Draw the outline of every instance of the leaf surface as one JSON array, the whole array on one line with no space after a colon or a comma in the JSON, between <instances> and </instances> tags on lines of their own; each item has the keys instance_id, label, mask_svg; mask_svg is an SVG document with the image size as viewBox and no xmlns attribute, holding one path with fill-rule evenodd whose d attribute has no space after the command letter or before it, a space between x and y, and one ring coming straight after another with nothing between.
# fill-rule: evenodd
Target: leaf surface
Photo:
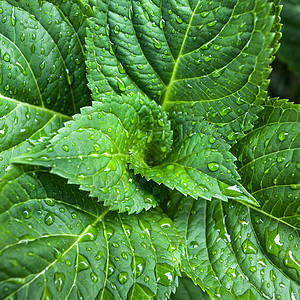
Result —
<instances>
[{"instance_id":1,"label":"leaf surface","mask_svg":"<svg viewBox=\"0 0 300 300\"><path fill-rule=\"evenodd\" d=\"M265 95L264 89L268 83L266 79L270 71L268 67L273 50L274 42L273 26L274 14L278 14L277 10L271 10L272 4L267 1L240 1L242 0L216 2L202 1L157 1L153 2L145 1L138 2L127 0L120 6L116 0L108 2L94 0L94 17L89 20L90 27L87 34L88 66L88 77L94 100L107 93L119 94L140 90L159 103L168 111L186 111L206 117L208 121L218 125L224 137L232 142L245 130L250 129Z\"/></svg>"},{"instance_id":2,"label":"leaf surface","mask_svg":"<svg viewBox=\"0 0 300 300\"><path fill-rule=\"evenodd\" d=\"M174 115L172 125L175 139L170 152L166 159L156 166L149 166L140 159L133 160L131 166L135 173L139 173L148 180L153 179L158 185L162 183L171 189L176 189L185 195L189 195L196 199L201 198L210 200L214 197L225 201L229 198L234 198L243 201L249 202L256 205L256 201L238 181L240 178L237 172L234 162L236 159L229 151L230 146L221 138L215 127L205 121L200 121L193 116L189 116L182 114Z\"/></svg>"},{"instance_id":3,"label":"leaf surface","mask_svg":"<svg viewBox=\"0 0 300 300\"><path fill-rule=\"evenodd\" d=\"M152 161L164 157L166 151L172 142L172 132L170 128L170 123L167 119L166 115L154 101L150 101L147 97L138 94L128 96L108 98L103 102L94 102L92 107L86 107L61 129L50 141L35 147L28 153L13 159L12 162L33 164L52 168L52 172L68 179L70 183L79 185L82 190L90 191L91 197L97 197L112 209L122 212L127 211L131 213L140 211L157 205L156 196L160 192L156 187L139 176L135 176L132 170L129 170L128 164L131 158L137 151L143 159Z\"/></svg>"},{"instance_id":4,"label":"leaf surface","mask_svg":"<svg viewBox=\"0 0 300 300\"><path fill-rule=\"evenodd\" d=\"M86 192L79 191L76 187L68 185L65 180L42 170L24 169L20 167L13 169L1 183L0 223L2 229L0 233L1 264L0 279L1 296L26 299L41 298L67 299L164 299L176 290L179 259L179 235L171 220L159 210L153 210L137 215L120 214L109 211L94 199L90 198Z\"/></svg>"},{"instance_id":5,"label":"leaf surface","mask_svg":"<svg viewBox=\"0 0 300 300\"><path fill-rule=\"evenodd\" d=\"M90 103L89 91L86 86L83 42L85 37L86 18L77 6L69 1L62 3L56 0L56 5L43 1L30 1L30 5L25 4L29 1L14 1L1 1L0 8L2 21L0 31L1 50L0 57L0 177L4 175L9 167L9 160L13 157L25 152L30 145L30 140L36 140L49 135L61 127L64 122L83 105Z\"/></svg>"},{"instance_id":6,"label":"leaf surface","mask_svg":"<svg viewBox=\"0 0 300 300\"><path fill-rule=\"evenodd\" d=\"M182 269L197 283L213 297L219 297L227 299L262 299L283 298L296 299L300 297L300 270L299 256L300 234L299 211L300 204L299 189L299 107L290 103L274 100L274 103L270 103L261 114L259 121L253 131L249 133L233 147L234 154L239 157L240 165L239 172L242 177L242 182L255 197L261 206L260 208L255 207L233 201L223 202L216 199L212 201L195 201L189 197L184 197L176 192L172 194L169 206L169 215L174 216L174 221L181 233L185 238L185 256L182 263Z\"/></svg>"}]
</instances>

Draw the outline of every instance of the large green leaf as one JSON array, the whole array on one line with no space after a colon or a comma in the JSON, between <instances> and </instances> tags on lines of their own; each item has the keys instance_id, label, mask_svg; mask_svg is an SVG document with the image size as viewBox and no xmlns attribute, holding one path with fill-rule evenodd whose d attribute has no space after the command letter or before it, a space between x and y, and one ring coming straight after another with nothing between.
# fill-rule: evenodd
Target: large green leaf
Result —
<instances>
[{"instance_id":1,"label":"large green leaf","mask_svg":"<svg viewBox=\"0 0 300 300\"><path fill-rule=\"evenodd\" d=\"M230 146L221 138L215 127L205 121L199 121L196 117L180 114L173 117L172 127L174 130L174 141L172 149L166 159L156 166L149 166L140 158L133 160L131 165L135 173L139 173L148 180L153 179L158 185L162 183L171 189L176 189L185 195L189 195L196 199L200 197L210 201L214 197L225 201L229 198L233 198L253 204L258 204L255 200L243 187L238 181L240 178L237 172L234 162L236 159L229 151Z\"/></svg>"},{"instance_id":2,"label":"large green leaf","mask_svg":"<svg viewBox=\"0 0 300 300\"><path fill-rule=\"evenodd\" d=\"M257 199L261 205L263 210L279 218L281 221L297 228L300 226L299 196L300 188L300 113L299 106L283 101L274 100L273 105L266 106L264 111L260 115L260 120L255 129L233 147L234 154L239 158L239 171L242 177L242 182L252 193Z\"/></svg>"},{"instance_id":3,"label":"large green leaf","mask_svg":"<svg viewBox=\"0 0 300 300\"><path fill-rule=\"evenodd\" d=\"M1 299L8 298L29 299L165 299L176 289L179 258L179 236L171 220L159 210L153 210L137 215L120 214L111 212L85 193L67 184L64 179L51 175L46 171L14 168L0 185L0 255L1 259L0 278Z\"/></svg>"},{"instance_id":4,"label":"large green leaf","mask_svg":"<svg viewBox=\"0 0 300 300\"><path fill-rule=\"evenodd\" d=\"M27 150L29 143L29 139L36 139L48 135L62 126L62 122L68 120L70 115L74 114L82 106L90 103L89 93L86 86L83 42L85 37L86 18L82 13L78 6L69 1L57 1L56 5L43 1L30 1L30 6L26 0L16 1L0 1L0 15L1 19L0 34L1 49L0 54L0 176L3 176L9 165L9 159Z\"/></svg>"},{"instance_id":5,"label":"large green leaf","mask_svg":"<svg viewBox=\"0 0 300 300\"><path fill-rule=\"evenodd\" d=\"M225 138L231 141L235 140L244 130L249 130L265 94L266 79L270 71L268 67L275 46L273 30L274 15L279 13L268 0L200 1L138 1L124 0L121 5L117 0L109 1L93 0L94 8L94 17L89 20L90 27L87 34L88 65L88 78L95 100L108 93L117 94L141 90L151 98L156 100L166 111L187 111L202 116L206 116L207 120L218 125Z\"/></svg>"},{"instance_id":6,"label":"large green leaf","mask_svg":"<svg viewBox=\"0 0 300 300\"><path fill-rule=\"evenodd\" d=\"M86 107L82 109L80 114L74 116L73 121L67 122L51 140L35 147L29 152L19 157L12 158L12 162L38 165L52 168L53 173L69 179L68 183L79 184L82 190L89 191L92 197L97 197L112 209L117 209L121 212L127 211L131 213L140 211L157 205L156 197L152 195L155 191L155 186L133 173L128 166L132 155L137 156L136 152L144 160L156 161L163 158L172 142L172 132L170 128L170 124L161 108L154 101L150 101L147 97L138 94L119 97L106 98L105 102L94 102L92 107Z\"/></svg>"},{"instance_id":7,"label":"large green leaf","mask_svg":"<svg viewBox=\"0 0 300 300\"><path fill-rule=\"evenodd\" d=\"M290 226L274 215L259 209L240 204L234 201L225 202L217 200L211 201L196 201L189 197L184 197L178 193L173 195L169 213L173 215L175 224L185 238L185 255L182 262L182 269L214 299L296 299L300 298L299 261L300 253L299 227Z\"/></svg>"},{"instance_id":8,"label":"large green leaf","mask_svg":"<svg viewBox=\"0 0 300 300\"><path fill-rule=\"evenodd\" d=\"M234 154L239 157L242 182L255 197L262 207L258 208L232 201L222 202L216 199L210 202L199 201L174 193L169 204L170 214L174 216L176 224L185 238L185 250L186 256L182 264L182 268L189 276L212 296L216 298L220 295L225 299L298 299L300 295L300 237L300 201L299 192L300 166L299 121L300 115L298 106L282 101L275 101L272 105L266 106L254 130L248 134L233 147Z\"/></svg>"}]
</instances>

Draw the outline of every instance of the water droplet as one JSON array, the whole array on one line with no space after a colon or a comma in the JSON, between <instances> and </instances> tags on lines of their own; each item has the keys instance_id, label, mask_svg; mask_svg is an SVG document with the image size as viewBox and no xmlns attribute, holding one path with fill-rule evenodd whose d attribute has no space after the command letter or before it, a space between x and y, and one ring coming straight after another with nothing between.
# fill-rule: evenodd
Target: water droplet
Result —
<instances>
[{"instance_id":1,"label":"water droplet","mask_svg":"<svg viewBox=\"0 0 300 300\"><path fill-rule=\"evenodd\" d=\"M200 15L204 18L208 16L210 12L211 11L203 11L205 12L201 12Z\"/></svg>"},{"instance_id":2,"label":"water droplet","mask_svg":"<svg viewBox=\"0 0 300 300\"><path fill-rule=\"evenodd\" d=\"M293 184L289 186L292 188L290 189L299 190L300 188L300 184Z\"/></svg>"},{"instance_id":3,"label":"water droplet","mask_svg":"<svg viewBox=\"0 0 300 300\"><path fill-rule=\"evenodd\" d=\"M165 20L162 18L161 18L159 22L159 26L161 29L165 28L166 24Z\"/></svg>"},{"instance_id":4,"label":"water droplet","mask_svg":"<svg viewBox=\"0 0 300 300\"><path fill-rule=\"evenodd\" d=\"M50 291L47 286L45 286L41 299L42 300L52 300L53 298L53 297Z\"/></svg>"},{"instance_id":5,"label":"water droplet","mask_svg":"<svg viewBox=\"0 0 300 300\"><path fill-rule=\"evenodd\" d=\"M283 131L279 133L278 136L279 140L282 141L286 140L288 136L288 133Z\"/></svg>"},{"instance_id":6,"label":"water droplet","mask_svg":"<svg viewBox=\"0 0 300 300\"><path fill-rule=\"evenodd\" d=\"M128 260L128 254L126 252L122 252L121 255L123 259Z\"/></svg>"},{"instance_id":7,"label":"water droplet","mask_svg":"<svg viewBox=\"0 0 300 300\"><path fill-rule=\"evenodd\" d=\"M280 236L276 230L272 231L269 231L267 228L265 232L266 248L267 252L268 252L278 257L279 252L281 251L282 247L283 244L280 241Z\"/></svg>"},{"instance_id":8,"label":"water droplet","mask_svg":"<svg viewBox=\"0 0 300 300\"><path fill-rule=\"evenodd\" d=\"M211 144L215 143L216 139L216 138L212 136L212 137L209 138L209 140Z\"/></svg>"},{"instance_id":9,"label":"water droplet","mask_svg":"<svg viewBox=\"0 0 300 300\"><path fill-rule=\"evenodd\" d=\"M161 49L162 47L162 42L156 39L157 38L152 38L152 39L154 43L153 44L156 49Z\"/></svg>"},{"instance_id":10,"label":"water droplet","mask_svg":"<svg viewBox=\"0 0 300 300\"><path fill-rule=\"evenodd\" d=\"M207 165L209 170L214 172L219 170L220 166L219 164L215 162L212 162Z\"/></svg>"},{"instance_id":11,"label":"water droplet","mask_svg":"<svg viewBox=\"0 0 300 300\"><path fill-rule=\"evenodd\" d=\"M124 224L123 227L125 232L128 237L131 235L132 231L132 227L130 225L126 224Z\"/></svg>"},{"instance_id":12,"label":"water droplet","mask_svg":"<svg viewBox=\"0 0 300 300\"><path fill-rule=\"evenodd\" d=\"M176 21L178 24L182 24L183 22L183 21L180 16L178 16L176 17Z\"/></svg>"},{"instance_id":13,"label":"water droplet","mask_svg":"<svg viewBox=\"0 0 300 300\"><path fill-rule=\"evenodd\" d=\"M55 199L47 198L45 198L44 201L48 206L54 206L55 204Z\"/></svg>"},{"instance_id":14,"label":"water droplet","mask_svg":"<svg viewBox=\"0 0 300 300\"><path fill-rule=\"evenodd\" d=\"M80 237L80 241L86 242L91 241L95 241L97 237L98 232L96 228L92 226L86 226L88 227L83 230L83 234L81 238Z\"/></svg>"},{"instance_id":15,"label":"water droplet","mask_svg":"<svg viewBox=\"0 0 300 300\"><path fill-rule=\"evenodd\" d=\"M126 86L122 79L121 79L118 77L116 77L117 82L119 90L122 92L124 92L126 90Z\"/></svg>"},{"instance_id":16,"label":"water droplet","mask_svg":"<svg viewBox=\"0 0 300 300\"><path fill-rule=\"evenodd\" d=\"M113 30L115 34L119 34L120 32L120 26L119 25L115 25Z\"/></svg>"},{"instance_id":17,"label":"water droplet","mask_svg":"<svg viewBox=\"0 0 300 300\"><path fill-rule=\"evenodd\" d=\"M108 276L110 276L114 273L115 269L114 265L110 262L109 261L108 270Z\"/></svg>"},{"instance_id":18,"label":"water droplet","mask_svg":"<svg viewBox=\"0 0 300 300\"><path fill-rule=\"evenodd\" d=\"M29 209L25 209L22 214L23 216L23 218L28 219L31 217L31 213Z\"/></svg>"},{"instance_id":19,"label":"water droplet","mask_svg":"<svg viewBox=\"0 0 300 300\"><path fill-rule=\"evenodd\" d=\"M39 66L40 66L40 68L42 71L45 67L45 61L42 61Z\"/></svg>"},{"instance_id":20,"label":"water droplet","mask_svg":"<svg viewBox=\"0 0 300 300\"><path fill-rule=\"evenodd\" d=\"M173 283L174 279L174 269L171 265L164 263L160 264L158 264L156 265L157 277L157 282L162 285L165 286L169 286Z\"/></svg>"},{"instance_id":21,"label":"water droplet","mask_svg":"<svg viewBox=\"0 0 300 300\"><path fill-rule=\"evenodd\" d=\"M91 272L90 275L90 277L93 283L96 283L98 280L98 276L93 272Z\"/></svg>"},{"instance_id":22,"label":"water droplet","mask_svg":"<svg viewBox=\"0 0 300 300\"><path fill-rule=\"evenodd\" d=\"M257 249L252 242L248 239L247 239L243 242L242 247L242 249L245 254L255 254L257 253Z\"/></svg>"},{"instance_id":23,"label":"water droplet","mask_svg":"<svg viewBox=\"0 0 300 300\"><path fill-rule=\"evenodd\" d=\"M105 228L104 231L104 233L107 239L109 240L114 234L114 230L111 228Z\"/></svg>"},{"instance_id":24,"label":"water droplet","mask_svg":"<svg viewBox=\"0 0 300 300\"><path fill-rule=\"evenodd\" d=\"M90 268L90 264L87 258L80 254L78 254L78 262L76 267L77 267L78 272L86 270Z\"/></svg>"},{"instance_id":25,"label":"water droplet","mask_svg":"<svg viewBox=\"0 0 300 300\"><path fill-rule=\"evenodd\" d=\"M4 123L0 130L0 138L4 137L6 135L8 130L8 126L5 124Z\"/></svg>"},{"instance_id":26,"label":"water droplet","mask_svg":"<svg viewBox=\"0 0 300 300\"><path fill-rule=\"evenodd\" d=\"M61 147L64 151L68 152L69 150L69 146L68 145L64 145Z\"/></svg>"},{"instance_id":27,"label":"water droplet","mask_svg":"<svg viewBox=\"0 0 300 300\"><path fill-rule=\"evenodd\" d=\"M138 64L137 67L139 70L142 70L144 66L142 64Z\"/></svg>"},{"instance_id":28,"label":"water droplet","mask_svg":"<svg viewBox=\"0 0 300 300\"><path fill-rule=\"evenodd\" d=\"M125 284L128 280L128 273L126 272L120 272L118 277L119 281L121 284Z\"/></svg>"},{"instance_id":29,"label":"water droplet","mask_svg":"<svg viewBox=\"0 0 300 300\"><path fill-rule=\"evenodd\" d=\"M58 272L54 274L54 283L56 288L58 292L61 292L65 281L65 275L62 273L58 273Z\"/></svg>"},{"instance_id":30,"label":"water droplet","mask_svg":"<svg viewBox=\"0 0 300 300\"><path fill-rule=\"evenodd\" d=\"M206 24L211 27L212 27L216 25L217 24L217 20L215 20Z\"/></svg>"},{"instance_id":31,"label":"water droplet","mask_svg":"<svg viewBox=\"0 0 300 300\"><path fill-rule=\"evenodd\" d=\"M47 213L44 219L45 224L49 226L53 224L54 222L54 214L52 213Z\"/></svg>"},{"instance_id":32,"label":"water droplet","mask_svg":"<svg viewBox=\"0 0 300 300\"><path fill-rule=\"evenodd\" d=\"M21 73L25 76L27 75L27 72L23 65L18 62L16 62L16 66L20 69Z\"/></svg>"},{"instance_id":33,"label":"water droplet","mask_svg":"<svg viewBox=\"0 0 300 300\"><path fill-rule=\"evenodd\" d=\"M253 273L255 273L257 271L257 267L256 266L253 266L249 267L249 270Z\"/></svg>"},{"instance_id":34,"label":"water droplet","mask_svg":"<svg viewBox=\"0 0 300 300\"><path fill-rule=\"evenodd\" d=\"M173 226L173 222L170 218L166 217L162 217L164 218L160 219L158 223L162 228L167 227L171 227Z\"/></svg>"},{"instance_id":35,"label":"water droplet","mask_svg":"<svg viewBox=\"0 0 300 300\"><path fill-rule=\"evenodd\" d=\"M298 273L299 277L300 275L300 263L293 254L291 250L288 250L285 255L284 262L284 263L287 267L295 269Z\"/></svg>"},{"instance_id":36,"label":"water droplet","mask_svg":"<svg viewBox=\"0 0 300 300\"><path fill-rule=\"evenodd\" d=\"M225 116L232 111L232 108L228 106L224 105L221 107L220 114L221 116Z\"/></svg>"},{"instance_id":37,"label":"water droplet","mask_svg":"<svg viewBox=\"0 0 300 300\"><path fill-rule=\"evenodd\" d=\"M228 135L228 139L229 141L233 141L237 139L239 134L238 132L231 131Z\"/></svg>"},{"instance_id":38,"label":"water droplet","mask_svg":"<svg viewBox=\"0 0 300 300\"><path fill-rule=\"evenodd\" d=\"M10 54L6 52L7 53L4 53L3 57L4 61L9 62L11 58Z\"/></svg>"}]
</instances>

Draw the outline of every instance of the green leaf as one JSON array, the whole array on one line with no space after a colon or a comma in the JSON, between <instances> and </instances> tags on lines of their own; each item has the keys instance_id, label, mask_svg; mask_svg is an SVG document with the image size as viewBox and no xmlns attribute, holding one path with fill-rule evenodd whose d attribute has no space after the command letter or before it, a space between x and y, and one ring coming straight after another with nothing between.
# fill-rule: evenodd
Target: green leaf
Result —
<instances>
[{"instance_id":1,"label":"green leaf","mask_svg":"<svg viewBox=\"0 0 300 300\"><path fill-rule=\"evenodd\" d=\"M127 167L132 155L139 153L143 159L152 161L164 156L172 141L172 132L170 128L170 123L167 119L166 115L156 103L139 94L120 97L107 98L104 102L94 102L92 107L86 107L82 109L80 114L74 116L73 121L67 122L63 128L48 142L36 146L29 152L17 158L13 158L12 162L52 167L52 173L56 174L69 179L68 183L78 184L82 190L89 191L92 197L98 197L99 201L104 201L104 205L109 205L111 210L127 211L131 213L140 211L157 205L157 197L161 192L157 187L136 175Z\"/></svg>"},{"instance_id":2,"label":"green leaf","mask_svg":"<svg viewBox=\"0 0 300 300\"><path fill-rule=\"evenodd\" d=\"M124 299L166 299L176 288L177 283L178 265L180 261L179 248L179 235L171 220L159 210L153 210L137 215L120 214L111 212L89 196L75 187L66 184L65 180L50 174L44 170L36 170L16 168L1 182L0 193L0 222L1 226L0 237L1 264L0 277L1 296L5 298L14 297L22 299Z\"/></svg>"},{"instance_id":3,"label":"green leaf","mask_svg":"<svg viewBox=\"0 0 300 300\"><path fill-rule=\"evenodd\" d=\"M107 2L94 0L94 17L89 20L90 27L87 34L88 68L88 78L95 100L107 93L119 94L140 90L159 103L168 111L185 111L205 116L209 122L217 124L226 140L233 141L240 136L242 132L251 128L251 124L256 118L256 114L266 94L264 90L268 83L266 79L270 72L269 65L275 44L273 31L274 15L278 13L269 1L241 0L219 2L199 1L188 2L184 0L178 1L135 2L124 0L120 6L117 0Z\"/></svg>"},{"instance_id":4,"label":"green leaf","mask_svg":"<svg viewBox=\"0 0 300 300\"><path fill-rule=\"evenodd\" d=\"M90 103L89 93L86 86L83 42L85 37L86 18L82 14L77 5L67 2L56 1L56 6L50 3L42 1L30 1L29 7L26 1L1 1L0 6L1 15L0 38L1 47L0 54L0 178L4 175L9 167L9 160L13 157L25 152L30 145L30 140L36 140L49 135L61 127L66 120L83 105Z\"/></svg>"},{"instance_id":5,"label":"green leaf","mask_svg":"<svg viewBox=\"0 0 300 300\"><path fill-rule=\"evenodd\" d=\"M182 263L182 269L197 283L211 295L215 297L220 294L223 299L258 299L281 298L296 299L300 297L300 247L300 234L299 209L300 205L299 188L300 169L299 124L300 115L298 106L282 101L272 100L261 114L259 121L253 131L249 133L233 147L233 153L239 157L240 165L239 172L242 177L242 182L255 197L261 206L260 208L250 206L232 201L225 203L216 199L210 202L197 201L173 192L169 206L169 215L173 215L175 223L185 238L185 256Z\"/></svg>"},{"instance_id":6,"label":"green leaf","mask_svg":"<svg viewBox=\"0 0 300 300\"><path fill-rule=\"evenodd\" d=\"M192 281L193 280L189 279L183 272L182 277L179 278L179 284L175 294L172 294L170 299L173 300L183 300L183 299L188 300L192 300L196 299L199 300L212 299L206 293L202 291L200 287L196 286Z\"/></svg>"},{"instance_id":7,"label":"green leaf","mask_svg":"<svg viewBox=\"0 0 300 300\"><path fill-rule=\"evenodd\" d=\"M256 201L243 187L238 181L240 178L236 171L236 167L234 163L236 159L229 151L230 146L221 138L215 127L205 121L199 121L194 117L180 114L174 117L173 124L175 140L171 151L165 160L161 163L153 167L144 163L142 159L133 157L131 168L133 168L135 173L139 173L148 180L153 179L158 185L162 183L171 189L176 189L185 195L189 195L196 199L200 197L210 201L213 197L226 201L230 197L256 205Z\"/></svg>"},{"instance_id":8,"label":"green leaf","mask_svg":"<svg viewBox=\"0 0 300 300\"><path fill-rule=\"evenodd\" d=\"M262 207L263 210L277 217L283 222L293 226L300 227L299 195L300 191L300 122L300 112L299 105L295 105L281 101L273 100L260 115L260 120L253 131L248 134L233 147L233 153L239 158L239 171L242 177L242 182L251 192L256 198Z\"/></svg>"},{"instance_id":9,"label":"green leaf","mask_svg":"<svg viewBox=\"0 0 300 300\"><path fill-rule=\"evenodd\" d=\"M300 43L300 34L299 30L300 26L300 4L299 0L287 0L282 3L283 7L281 15L282 23L283 23L281 45L279 49L278 54L279 59L288 64L290 70L300 76L300 55L299 51Z\"/></svg>"},{"instance_id":10,"label":"green leaf","mask_svg":"<svg viewBox=\"0 0 300 300\"><path fill-rule=\"evenodd\" d=\"M177 192L172 195L172 200L169 206L169 215L173 215L175 224L185 238L185 255L182 259L181 268L214 299L270 299L274 296L283 299L298 299L300 295L299 264L299 227L295 228L282 222L275 216L259 209L238 203L234 201L225 202L217 200L209 201L196 201L189 197L185 197Z\"/></svg>"}]
</instances>

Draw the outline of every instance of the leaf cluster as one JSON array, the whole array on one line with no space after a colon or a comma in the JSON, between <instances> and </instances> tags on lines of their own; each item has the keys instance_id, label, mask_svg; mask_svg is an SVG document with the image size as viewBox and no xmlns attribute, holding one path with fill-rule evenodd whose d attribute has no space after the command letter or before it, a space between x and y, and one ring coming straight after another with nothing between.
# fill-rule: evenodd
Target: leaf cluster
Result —
<instances>
[{"instance_id":1,"label":"leaf cluster","mask_svg":"<svg viewBox=\"0 0 300 300\"><path fill-rule=\"evenodd\" d=\"M171 0L140 1L120 0L2 0L0 7L0 153L0 299L9 299L300 299L300 197L300 110L297 104L268 96L270 65L279 46L281 7L278 0L175 1ZM285 60L287 47L278 53ZM296 55L294 67L300 60Z\"/></svg>"}]
</instances>

